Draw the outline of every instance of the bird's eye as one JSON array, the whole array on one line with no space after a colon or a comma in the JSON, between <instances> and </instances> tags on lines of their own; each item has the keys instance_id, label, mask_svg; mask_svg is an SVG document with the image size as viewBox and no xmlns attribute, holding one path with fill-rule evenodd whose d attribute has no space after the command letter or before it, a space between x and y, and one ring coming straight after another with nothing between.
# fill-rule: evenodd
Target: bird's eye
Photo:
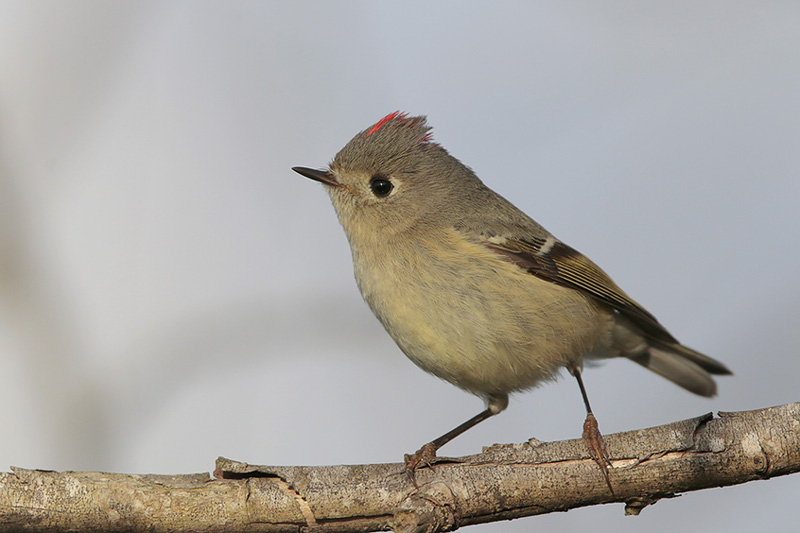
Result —
<instances>
[{"instance_id":1,"label":"bird's eye","mask_svg":"<svg viewBox=\"0 0 800 533\"><path fill-rule=\"evenodd\" d=\"M377 175L372 178L370 182L370 186L371 190L376 197L385 197L389 195L394 187L394 186L389 180L382 176Z\"/></svg>"}]
</instances>

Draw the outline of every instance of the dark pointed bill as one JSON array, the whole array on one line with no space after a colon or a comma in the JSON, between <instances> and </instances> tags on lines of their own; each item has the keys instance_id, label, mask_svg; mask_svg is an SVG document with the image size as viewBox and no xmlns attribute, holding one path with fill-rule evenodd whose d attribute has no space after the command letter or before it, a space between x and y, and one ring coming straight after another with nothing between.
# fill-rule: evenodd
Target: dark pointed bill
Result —
<instances>
[{"instance_id":1,"label":"dark pointed bill","mask_svg":"<svg viewBox=\"0 0 800 533\"><path fill-rule=\"evenodd\" d=\"M317 181L329 186L338 187L342 186L331 173L326 171L297 166L292 168L292 170L307 178Z\"/></svg>"}]
</instances>

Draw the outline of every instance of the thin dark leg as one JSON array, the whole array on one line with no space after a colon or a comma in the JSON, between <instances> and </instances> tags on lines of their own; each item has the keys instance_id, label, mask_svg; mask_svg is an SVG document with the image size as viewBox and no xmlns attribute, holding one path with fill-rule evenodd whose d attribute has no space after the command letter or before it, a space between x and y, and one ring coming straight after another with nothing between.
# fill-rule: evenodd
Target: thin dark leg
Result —
<instances>
[{"instance_id":1,"label":"thin dark leg","mask_svg":"<svg viewBox=\"0 0 800 533\"><path fill-rule=\"evenodd\" d=\"M583 383L581 374L579 370L574 370L573 373L578 383L580 389L587 413L588 414L592 414L592 409L591 409L587 394Z\"/></svg>"},{"instance_id":2,"label":"thin dark leg","mask_svg":"<svg viewBox=\"0 0 800 533\"><path fill-rule=\"evenodd\" d=\"M421 463L430 465L430 463L436 456L437 450L452 440L481 422L498 413L498 411L488 408L436 439L422 446L417 452L412 455L405 454L405 460L406 472L416 487L415 472Z\"/></svg>"},{"instance_id":3,"label":"thin dark leg","mask_svg":"<svg viewBox=\"0 0 800 533\"><path fill-rule=\"evenodd\" d=\"M452 440L481 422L489 418L495 414L491 409L488 408L461 424L455 428L431 442L430 444L434 446L437 450Z\"/></svg>"},{"instance_id":4,"label":"thin dark leg","mask_svg":"<svg viewBox=\"0 0 800 533\"><path fill-rule=\"evenodd\" d=\"M612 494L614 493L609 477L608 468L611 464L606 451L602 435L599 430L597 421L592 411L579 369L574 369L571 371L578 383L587 412L587 416L584 425L582 437L592 459L597 463Z\"/></svg>"}]
</instances>

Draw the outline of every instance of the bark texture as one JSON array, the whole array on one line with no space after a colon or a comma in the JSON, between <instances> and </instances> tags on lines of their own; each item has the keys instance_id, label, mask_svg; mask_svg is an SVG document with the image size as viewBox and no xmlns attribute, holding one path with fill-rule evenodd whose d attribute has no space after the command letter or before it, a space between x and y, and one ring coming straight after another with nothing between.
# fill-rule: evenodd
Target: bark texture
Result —
<instances>
[{"instance_id":1,"label":"bark texture","mask_svg":"<svg viewBox=\"0 0 800 533\"><path fill-rule=\"evenodd\" d=\"M488 447L481 454L459 458L442 458L417 472L418 490L410 483L402 464L351 465L308 467L257 466L220 458L213 477L207 473L174 476L113 474L93 472L58 472L12 468L12 473L0 473L0 531L176 531L355 532L393 529L398 532L447 531L466 525L501 520L611 502L625 502L627 513L637 513L650 503L677 493L736 484L793 473L800 470L800 403L752 411L709 415L662 426L605 436L612 467L609 471L613 494L580 440L543 443L537 441Z\"/></svg>"}]
</instances>

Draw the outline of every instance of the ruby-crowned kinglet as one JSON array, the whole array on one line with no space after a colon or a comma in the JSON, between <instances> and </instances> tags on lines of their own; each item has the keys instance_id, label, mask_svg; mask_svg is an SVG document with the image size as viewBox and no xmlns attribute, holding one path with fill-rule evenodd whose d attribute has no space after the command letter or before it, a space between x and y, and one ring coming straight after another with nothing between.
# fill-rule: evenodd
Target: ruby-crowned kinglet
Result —
<instances>
[{"instance_id":1,"label":"ruby-crowned kinglet","mask_svg":"<svg viewBox=\"0 0 800 533\"><path fill-rule=\"evenodd\" d=\"M403 352L420 368L487 400L487 409L406 459L412 475L419 462L431 460L438 448L467 429L508 407L508 393L525 390L554 377L563 366L577 377L592 424L593 419L580 377L583 359L626 357L701 396L714 396L717 385L710 374L731 374L723 364L681 344L646 310L629 297L595 263L562 242L482 182L474 172L433 141L425 116L413 117L394 112L355 136L335 157L328 170L294 167L295 172L324 184L350 243L357 285L368 305ZM607 464L596 422L585 438L596 461Z\"/></svg>"}]
</instances>

